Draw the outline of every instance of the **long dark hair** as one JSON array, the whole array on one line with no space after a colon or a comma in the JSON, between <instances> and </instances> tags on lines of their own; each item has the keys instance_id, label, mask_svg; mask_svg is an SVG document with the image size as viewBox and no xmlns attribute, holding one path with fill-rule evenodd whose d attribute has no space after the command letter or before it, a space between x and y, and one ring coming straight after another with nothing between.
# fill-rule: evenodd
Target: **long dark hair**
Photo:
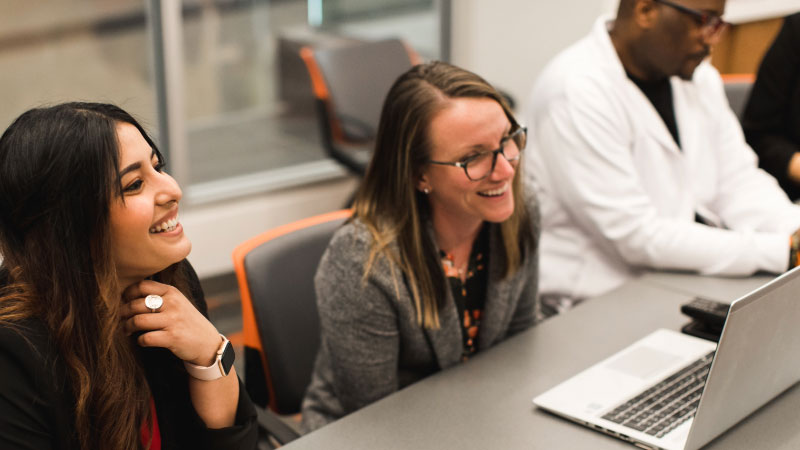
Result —
<instances>
[{"instance_id":1,"label":"long dark hair","mask_svg":"<svg viewBox=\"0 0 800 450\"><path fill-rule=\"evenodd\" d=\"M119 147L115 126L123 122L135 126L154 150L156 146L139 123L130 115L114 105L94 103L68 103L29 110L15 120L0 138L0 254L7 284L0 292L0 324L14 328L32 319L41 322L49 333L66 369L68 381L75 397L75 437L83 448L140 449L139 426L152 422L149 410L150 392L131 340L122 331L119 316L119 287L110 247L109 216L111 202L122 192L119 180ZM158 275L163 282L185 286L185 280L174 265Z\"/></svg>"},{"instance_id":2,"label":"long dark hair","mask_svg":"<svg viewBox=\"0 0 800 450\"><path fill-rule=\"evenodd\" d=\"M356 196L354 206L355 214L369 229L374 239L366 269L365 277L378 256L384 255L396 263L409 283L419 323L428 328L439 328L438 310L446 297L446 286L438 255L425 230L424 217L429 206L426 196L416 190L417 183L431 154L429 126L435 114L446 108L451 98L486 98L494 100L501 106L514 129L520 127L503 96L482 78L471 72L443 62L434 62L415 66L399 77L390 89L382 108L374 153ZM522 163L517 168L512 183L515 205L514 214L500 225L504 253L503 272L507 277L520 267L525 257L525 250L533 244L534 237L530 218L526 208L522 185ZM397 252L389 245L397 242Z\"/></svg>"}]
</instances>

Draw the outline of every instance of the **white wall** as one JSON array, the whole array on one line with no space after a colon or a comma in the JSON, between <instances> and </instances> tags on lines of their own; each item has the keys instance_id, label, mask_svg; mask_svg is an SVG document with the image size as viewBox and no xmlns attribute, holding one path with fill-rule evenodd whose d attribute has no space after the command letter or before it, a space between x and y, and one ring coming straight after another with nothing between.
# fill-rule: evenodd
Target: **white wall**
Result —
<instances>
[{"instance_id":1,"label":"white wall","mask_svg":"<svg viewBox=\"0 0 800 450\"><path fill-rule=\"evenodd\" d=\"M187 235L194 245L189 259L201 278L234 271L231 256L234 247L249 238L275 227L297 220L338 209L342 207L356 187L356 181L352 178L342 178L337 180L314 184L221 202L202 205L191 205L181 209L180 219Z\"/></svg>"},{"instance_id":2,"label":"white wall","mask_svg":"<svg viewBox=\"0 0 800 450\"><path fill-rule=\"evenodd\" d=\"M726 5L725 20L734 23L738 23L772 18L784 16L800 10L800 0L727 0Z\"/></svg>"},{"instance_id":3,"label":"white wall","mask_svg":"<svg viewBox=\"0 0 800 450\"><path fill-rule=\"evenodd\" d=\"M496 86L512 94L520 106L524 103L535 78L547 62L561 50L588 33L594 21L600 14L616 12L618 0L452 0L452 62L477 73ZM727 0L725 18L734 23L759 20L781 16L800 10L800 0Z\"/></svg>"},{"instance_id":4,"label":"white wall","mask_svg":"<svg viewBox=\"0 0 800 450\"><path fill-rule=\"evenodd\" d=\"M547 62L561 50L586 35L597 17L603 13L616 11L619 0L453 0L452 5L452 39L451 60L455 64L475 72L497 87L509 92L517 101L518 107L524 102L535 78Z\"/></svg>"}]
</instances>

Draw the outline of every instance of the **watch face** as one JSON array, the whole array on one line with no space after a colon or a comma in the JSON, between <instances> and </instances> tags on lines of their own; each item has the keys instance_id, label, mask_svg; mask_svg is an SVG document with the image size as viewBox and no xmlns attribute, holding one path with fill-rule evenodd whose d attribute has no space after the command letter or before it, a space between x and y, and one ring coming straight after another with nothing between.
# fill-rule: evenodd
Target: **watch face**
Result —
<instances>
[{"instance_id":1,"label":"watch face","mask_svg":"<svg viewBox=\"0 0 800 450\"><path fill-rule=\"evenodd\" d=\"M233 346L229 341L225 347L220 362L225 375L227 376L230 371L235 359L235 354Z\"/></svg>"}]
</instances>

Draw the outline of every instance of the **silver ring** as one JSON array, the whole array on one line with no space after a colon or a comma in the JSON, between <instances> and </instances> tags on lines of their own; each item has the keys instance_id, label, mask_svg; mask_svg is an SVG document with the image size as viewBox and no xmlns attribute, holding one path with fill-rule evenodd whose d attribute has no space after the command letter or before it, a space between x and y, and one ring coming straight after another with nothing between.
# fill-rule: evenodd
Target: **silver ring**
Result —
<instances>
[{"instance_id":1,"label":"silver ring","mask_svg":"<svg viewBox=\"0 0 800 450\"><path fill-rule=\"evenodd\" d=\"M155 313L159 311L163 304L163 299L160 295L156 295L152 294L145 297L145 306L149 309L151 313Z\"/></svg>"}]
</instances>

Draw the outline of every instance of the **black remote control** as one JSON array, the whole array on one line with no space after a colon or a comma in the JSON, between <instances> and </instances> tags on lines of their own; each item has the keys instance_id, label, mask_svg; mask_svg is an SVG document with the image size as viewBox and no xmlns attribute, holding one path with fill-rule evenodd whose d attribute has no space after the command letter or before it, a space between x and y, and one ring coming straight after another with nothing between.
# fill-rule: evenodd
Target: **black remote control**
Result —
<instances>
[{"instance_id":1,"label":"black remote control","mask_svg":"<svg viewBox=\"0 0 800 450\"><path fill-rule=\"evenodd\" d=\"M681 312L691 317L713 329L721 330L725 322L730 306L730 304L719 302L698 297L681 306Z\"/></svg>"}]
</instances>

